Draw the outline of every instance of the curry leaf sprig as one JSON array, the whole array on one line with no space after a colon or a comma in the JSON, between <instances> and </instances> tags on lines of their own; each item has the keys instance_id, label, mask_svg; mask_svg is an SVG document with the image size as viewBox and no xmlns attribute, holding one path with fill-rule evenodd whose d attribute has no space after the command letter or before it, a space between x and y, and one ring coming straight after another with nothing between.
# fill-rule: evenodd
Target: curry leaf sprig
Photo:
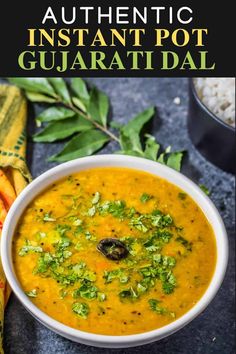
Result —
<instances>
[{"instance_id":1,"label":"curry leaf sprig","mask_svg":"<svg viewBox=\"0 0 236 354\"><path fill-rule=\"evenodd\" d=\"M180 170L183 151L171 152L171 146L162 151L160 145L156 140L154 136L147 134L143 136L142 132L144 125L153 118L155 111L154 107L149 108L140 113L123 126L114 121L109 122L108 117L110 109L109 99L106 94L95 87L88 88L88 86L84 80L80 78L72 78L68 83L62 78L9 78L9 82L16 85L25 91L26 96L30 102L47 104L49 106L36 117L36 125L44 128L32 137L35 142L49 143L71 138L64 146L60 152L50 157L48 161L63 162L77 158L90 155L102 149L104 145L111 141L115 141L119 146L117 153L138 156L153 160L169 166L177 170Z\"/></svg>"}]
</instances>

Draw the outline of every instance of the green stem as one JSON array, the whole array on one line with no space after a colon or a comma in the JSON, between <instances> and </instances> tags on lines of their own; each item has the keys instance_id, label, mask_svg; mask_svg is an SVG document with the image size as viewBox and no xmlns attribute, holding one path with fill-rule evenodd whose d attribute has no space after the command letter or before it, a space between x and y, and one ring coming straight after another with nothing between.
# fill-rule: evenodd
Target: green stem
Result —
<instances>
[{"instance_id":1,"label":"green stem","mask_svg":"<svg viewBox=\"0 0 236 354\"><path fill-rule=\"evenodd\" d=\"M120 142L119 138L108 129L108 128L101 125L95 121L94 121L90 115L85 113L76 107L72 104L68 104L62 101L60 103L67 107L68 108L72 110L76 113L81 115L84 118L90 122L98 129L105 133L110 139L115 141L119 143L121 143Z\"/></svg>"}]
</instances>

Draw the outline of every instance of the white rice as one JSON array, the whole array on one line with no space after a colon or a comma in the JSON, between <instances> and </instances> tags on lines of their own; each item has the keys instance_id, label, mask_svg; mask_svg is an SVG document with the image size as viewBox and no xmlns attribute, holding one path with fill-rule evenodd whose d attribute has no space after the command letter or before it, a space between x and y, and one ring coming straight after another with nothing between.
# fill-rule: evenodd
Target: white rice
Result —
<instances>
[{"instance_id":1,"label":"white rice","mask_svg":"<svg viewBox=\"0 0 236 354\"><path fill-rule=\"evenodd\" d=\"M235 127L235 78L197 78L193 80L197 93L199 97L209 110L226 123L234 127Z\"/></svg>"}]
</instances>

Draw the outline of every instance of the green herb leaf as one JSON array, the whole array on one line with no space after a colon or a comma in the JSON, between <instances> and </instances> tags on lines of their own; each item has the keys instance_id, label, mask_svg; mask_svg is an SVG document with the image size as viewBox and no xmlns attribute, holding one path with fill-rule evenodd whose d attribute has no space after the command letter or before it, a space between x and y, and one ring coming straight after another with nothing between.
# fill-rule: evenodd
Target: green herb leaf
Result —
<instances>
[{"instance_id":1,"label":"green herb leaf","mask_svg":"<svg viewBox=\"0 0 236 354\"><path fill-rule=\"evenodd\" d=\"M18 254L20 255L18 256L24 256L28 254L29 253L42 253L43 251L42 247L38 246L36 246L32 245L30 241L28 240L26 240L26 245L23 246L20 250Z\"/></svg>"},{"instance_id":2,"label":"green herb leaf","mask_svg":"<svg viewBox=\"0 0 236 354\"><path fill-rule=\"evenodd\" d=\"M110 127L114 128L115 129L120 130L123 126L124 125L116 121L111 121L110 123Z\"/></svg>"},{"instance_id":3,"label":"green herb leaf","mask_svg":"<svg viewBox=\"0 0 236 354\"><path fill-rule=\"evenodd\" d=\"M138 230L144 233L146 233L148 231L148 227L144 224L144 216L142 215L138 217L132 217L130 221L130 226L134 227Z\"/></svg>"},{"instance_id":4,"label":"green herb leaf","mask_svg":"<svg viewBox=\"0 0 236 354\"><path fill-rule=\"evenodd\" d=\"M148 159L156 161L157 157L160 147L160 145L156 142L155 137L152 136L148 134L146 134L145 137L147 138L145 142L145 145L144 156Z\"/></svg>"},{"instance_id":5,"label":"green herb leaf","mask_svg":"<svg viewBox=\"0 0 236 354\"><path fill-rule=\"evenodd\" d=\"M181 164L183 156L183 152L171 152L167 158L167 162L166 165L176 170L176 171L180 171L181 167Z\"/></svg>"},{"instance_id":6,"label":"green herb leaf","mask_svg":"<svg viewBox=\"0 0 236 354\"><path fill-rule=\"evenodd\" d=\"M113 201L107 201L103 203L103 204L99 206L99 211L101 215L103 215L107 213L109 213L114 217L121 219L123 219L125 216L126 209L126 205L124 201L120 200L117 200Z\"/></svg>"},{"instance_id":7,"label":"green herb leaf","mask_svg":"<svg viewBox=\"0 0 236 354\"><path fill-rule=\"evenodd\" d=\"M73 138L70 142L66 144L63 150L56 155L53 156L48 160L51 161L63 162L67 161L72 160L79 157L87 156L92 154L99 149L109 140L107 136L103 133L99 131L95 130L89 130L78 135Z\"/></svg>"},{"instance_id":8,"label":"green herb leaf","mask_svg":"<svg viewBox=\"0 0 236 354\"><path fill-rule=\"evenodd\" d=\"M61 97L64 102L70 104L71 102L71 100L69 92L67 88L67 87L66 83L64 79L60 78L56 77L58 78L48 78L49 83L51 84L57 94Z\"/></svg>"},{"instance_id":9,"label":"green herb leaf","mask_svg":"<svg viewBox=\"0 0 236 354\"><path fill-rule=\"evenodd\" d=\"M192 251L192 242L188 241L188 240L181 236L178 236L175 240L183 245L188 251Z\"/></svg>"},{"instance_id":10,"label":"green herb leaf","mask_svg":"<svg viewBox=\"0 0 236 354\"><path fill-rule=\"evenodd\" d=\"M59 233L60 237L64 237L66 235L67 231L70 231L71 229L71 227L70 226L66 224L61 224L63 225L58 224L55 229L58 233Z\"/></svg>"},{"instance_id":11,"label":"green herb leaf","mask_svg":"<svg viewBox=\"0 0 236 354\"><path fill-rule=\"evenodd\" d=\"M49 97L49 96L44 95L40 93L28 91L25 91L26 96L28 100L32 102L36 102L41 103L41 102L48 103L56 103L57 101L57 99Z\"/></svg>"},{"instance_id":12,"label":"green herb leaf","mask_svg":"<svg viewBox=\"0 0 236 354\"><path fill-rule=\"evenodd\" d=\"M106 294L101 292L98 292L97 295L98 301L102 302L106 300Z\"/></svg>"},{"instance_id":13,"label":"green herb leaf","mask_svg":"<svg viewBox=\"0 0 236 354\"><path fill-rule=\"evenodd\" d=\"M169 315L174 318L175 318L175 313L171 312L165 308L160 306L161 301L154 299L149 299L148 302L151 309L153 311L160 315Z\"/></svg>"},{"instance_id":14,"label":"green herb leaf","mask_svg":"<svg viewBox=\"0 0 236 354\"><path fill-rule=\"evenodd\" d=\"M187 198L187 194L183 192L179 192L178 194L178 198L181 200L185 200Z\"/></svg>"},{"instance_id":15,"label":"green herb leaf","mask_svg":"<svg viewBox=\"0 0 236 354\"><path fill-rule=\"evenodd\" d=\"M84 303L77 302L72 305L72 311L81 317L81 318L86 319L89 313L89 306L85 303Z\"/></svg>"},{"instance_id":16,"label":"green herb leaf","mask_svg":"<svg viewBox=\"0 0 236 354\"><path fill-rule=\"evenodd\" d=\"M92 200L92 204L97 204L99 202L100 198L100 193L98 192L96 192Z\"/></svg>"},{"instance_id":17,"label":"green herb leaf","mask_svg":"<svg viewBox=\"0 0 236 354\"><path fill-rule=\"evenodd\" d=\"M87 214L88 216L93 217L96 213L96 207L94 206L90 208L89 207Z\"/></svg>"},{"instance_id":18,"label":"green herb leaf","mask_svg":"<svg viewBox=\"0 0 236 354\"><path fill-rule=\"evenodd\" d=\"M93 300L91 299L96 299L97 297L98 290L96 286L95 286L89 282L86 283L81 285L79 289L74 290L73 295L74 298L76 298L80 297L86 299Z\"/></svg>"},{"instance_id":19,"label":"green herb leaf","mask_svg":"<svg viewBox=\"0 0 236 354\"><path fill-rule=\"evenodd\" d=\"M50 214L52 214L50 211L49 213L45 213L43 217L43 221L48 222L54 222L57 220Z\"/></svg>"},{"instance_id":20,"label":"green herb leaf","mask_svg":"<svg viewBox=\"0 0 236 354\"><path fill-rule=\"evenodd\" d=\"M26 292L26 294L28 297L35 298L37 297L37 291L38 290L34 289L33 290Z\"/></svg>"},{"instance_id":21,"label":"green herb leaf","mask_svg":"<svg viewBox=\"0 0 236 354\"><path fill-rule=\"evenodd\" d=\"M33 136L33 140L36 142L53 142L59 140L64 139L72 135L77 132L84 132L91 129L92 128L92 124L81 116L77 115L77 116L70 118L68 118L64 121L60 121L51 123L48 125L41 131Z\"/></svg>"},{"instance_id":22,"label":"green herb leaf","mask_svg":"<svg viewBox=\"0 0 236 354\"><path fill-rule=\"evenodd\" d=\"M85 112L87 112L87 109L85 104L80 99L76 97L72 97L72 101L74 105L82 111Z\"/></svg>"},{"instance_id":23,"label":"green herb leaf","mask_svg":"<svg viewBox=\"0 0 236 354\"><path fill-rule=\"evenodd\" d=\"M10 78L9 81L26 90L27 97L34 102L45 102L52 103L56 102L64 106L68 111L56 115L50 114L46 111L41 114L37 119L37 123L57 121L53 125L49 124L46 128L34 136L34 141L41 142L52 142L63 139L72 135L77 132L83 132L90 128L97 129L119 143L121 148L117 153L142 157L156 161L166 165L179 171L181 166L183 152L171 152L170 146L162 153L158 156L160 148L159 144L152 135L146 134L144 144L142 141L142 128L154 116L154 106L140 113L132 119L125 125L121 125L116 122L111 122L109 126L118 130L119 134L119 139L107 128L107 120L109 109L109 100L106 94L94 87L89 91L85 81L80 78L73 78L68 83L69 89L65 80L61 78ZM105 143L108 139L102 141L94 142L90 150L88 146L81 148L84 142L77 147L79 138L87 139L88 134L80 134L82 135L71 140L71 144L68 143L60 153L51 157L50 161L64 162L77 157L89 155L102 148ZM76 115L79 109L85 115L84 119L88 125L78 123L72 120L73 115L68 108L68 104ZM74 96L70 97L69 88L72 90ZM102 127L96 127L98 122ZM72 153L67 153L72 148ZM54 111L58 107L53 107Z\"/></svg>"},{"instance_id":24,"label":"green herb leaf","mask_svg":"<svg viewBox=\"0 0 236 354\"><path fill-rule=\"evenodd\" d=\"M129 289L122 290L119 294L120 298L123 299L127 298L128 299L136 299L138 298L138 294L137 293L133 288L134 287L130 287Z\"/></svg>"},{"instance_id":25,"label":"green herb leaf","mask_svg":"<svg viewBox=\"0 0 236 354\"><path fill-rule=\"evenodd\" d=\"M105 271L104 274L103 278L105 279L105 283L111 283L114 279L118 279L120 282L121 283L127 283L129 279L129 277L126 272L125 269L114 269L116 270L109 271Z\"/></svg>"},{"instance_id":26,"label":"green herb leaf","mask_svg":"<svg viewBox=\"0 0 236 354\"><path fill-rule=\"evenodd\" d=\"M76 95L80 98L86 101L88 101L90 98L89 92L88 91L87 86L84 80L80 78L72 78L71 81L71 88Z\"/></svg>"},{"instance_id":27,"label":"green herb leaf","mask_svg":"<svg viewBox=\"0 0 236 354\"><path fill-rule=\"evenodd\" d=\"M50 84L48 80L45 78L8 78L9 82L16 85L21 88L27 90L25 91L29 91L37 93L42 93L46 94L55 98L57 96L53 88Z\"/></svg>"},{"instance_id":28,"label":"green herb leaf","mask_svg":"<svg viewBox=\"0 0 236 354\"><path fill-rule=\"evenodd\" d=\"M109 108L109 101L107 96L101 91L94 87L91 92L89 105L88 110L90 114L91 118L100 123L105 127L107 126L107 119Z\"/></svg>"},{"instance_id":29,"label":"green herb leaf","mask_svg":"<svg viewBox=\"0 0 236 354\"><path fill-rule=\"evenodd\" d=\"M61 107L53 106L40 113L38 117L36 117L36 122L41 122L39 123L48 122L63 120L67 118L75 116L75 113L70 109L60 106Z\"/></svg>"},{"instance_id":30,"label":"green herb leaf","mask_svg":"<svg viewBox=\"0 0 236 354\"><path fill-rule=\"evenodd\" d=\"M205 185L201 184L199 184L199 186L204 193L208 196L212 193L211 192Z\"/></svg>"},{"instance_id":31,"label":"green herb leaf","mask_svg":"<svg viewBox=\"0 0 236 354\"><path fill-rule=\"evenodd\" d=\"M142 152L142 148L140 138L140 133L145 124L153 117L155 111L153 106L150 108L140 113L131 120L125 125L121 128L120 135L121 145L122 149L124 152L127 150Z\"/></svg>"},{"instance_id":32,"label":"green herb leaf","mask_svg":"<svg viewBox=\"0 0 236 354\"><path fill-rule=\"evenodd\" d=\"M146 193L143 193L140 198L140 200L142 203L146 203L147 202L153 198L154 197Z\"/></svg>"},{"instance_id":33,"label":"green herb leaf","mask_svg":"<svg viewBox=\"0 0 236 354\"><path fill-rule=\"evenodd\" d=\"M92 234L88 231L86 231L85 234L85 238L88 240L92 241L96 241L97 240L95 235Z\"/></svg>"}]
</instances>

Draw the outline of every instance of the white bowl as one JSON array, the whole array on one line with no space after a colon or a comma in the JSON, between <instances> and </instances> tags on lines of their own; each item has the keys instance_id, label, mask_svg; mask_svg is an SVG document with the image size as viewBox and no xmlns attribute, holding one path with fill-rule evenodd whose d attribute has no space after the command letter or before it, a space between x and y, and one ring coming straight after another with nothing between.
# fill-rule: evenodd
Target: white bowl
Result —
<instances>
[{"instance_id":1,"label":"white bowl","mask_svg":"<svg viewBox=\"0 0 236 354\"><path fill-rule=\"evenodd\" d=\"M116 155L100 155L98 156L86 157L62 164L44 173L29 184L16 200L12 206L6 218L2 232L1 248L2 262L7 279L13 291L25 308L40 322L55 332L73 341L98 347L117 348L137 346L159 340L175 332L183 327L191 321L202 312L214 297L219 289L224 277L228 260L228 243L226 231L222 220L217 210L211 201L201 190L197 185L181 174L172 169L158 163L148 160L135 157ZM211 281L206 291L196 305L185 314L173 322L161 328L140 334L120 336L98 335L74 329L59 322L53 319L40 310L31 302L22 289L15 275L12 260L12 242L17 224L24 210L35 197L54 182L68 175L82 170L99 167L109 167L127 167L148 172L154 175L161 177L174 184L190 195L202 210L213 228L216 240L217 252L217 256L216 267Z\"/></svg>"}]
</instances>

